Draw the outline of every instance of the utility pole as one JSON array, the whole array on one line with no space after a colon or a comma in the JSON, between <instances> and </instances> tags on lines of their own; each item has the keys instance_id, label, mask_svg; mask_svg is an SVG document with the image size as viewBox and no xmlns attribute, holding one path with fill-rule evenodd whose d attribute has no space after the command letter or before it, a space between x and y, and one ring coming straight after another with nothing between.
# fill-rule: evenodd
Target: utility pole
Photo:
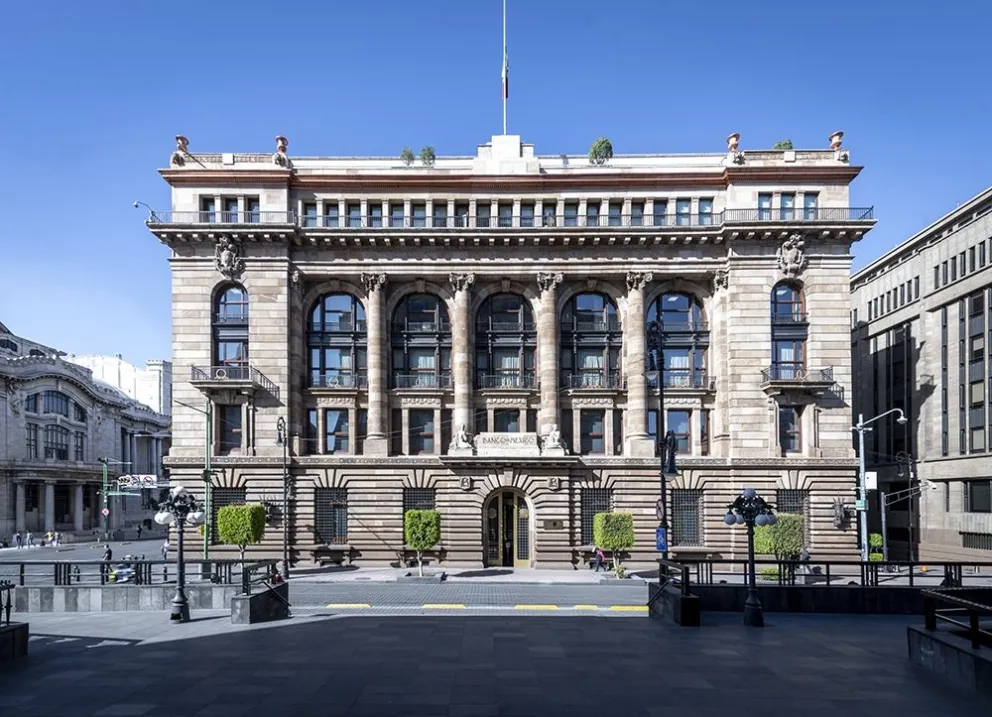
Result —
<instances>
[{"instance_id":1,"label":"utility pole","mask_svg":"<svg viewBox=\"0 0 992 717\"><path fill-rule=\"evenodd\" d=\"M868 562L869 558L867 515L867 491L866 478L865 433L873 430L869 425L893 413L898 413L897 421L901 426L909 422L901 408L893 408L865 421L863 414L858 414L858 422L851 428L858 433L859 449L859 492L857 509L859 520L859 534L861 558L862 562Z\"/></svg>"}]
</instances>

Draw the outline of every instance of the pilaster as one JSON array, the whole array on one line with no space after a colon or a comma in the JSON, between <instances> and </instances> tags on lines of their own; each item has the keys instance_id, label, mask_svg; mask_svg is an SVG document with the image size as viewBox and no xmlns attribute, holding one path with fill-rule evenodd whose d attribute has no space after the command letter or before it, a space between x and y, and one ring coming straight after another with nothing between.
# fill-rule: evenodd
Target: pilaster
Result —
<instances>
[{"instance_id":1,"label":"pilaster","mask_svg":"<svg viewBox=\"0 0 992 717\"><path fill-rule=\"evenodd\" d=\"M472 431L472 396L471 375L470 288L476 279L474 274L452 274L448 277L454 293L454 310L452 318L452 368L454 384L454 405L452 435L464 425L468 431Z\"/></svg>"},{"instance_id":2,"label":"pilaster","mask_svg":"<svg viewBox=\"0 0 992 717\"><path fill-rule=\"evenodd\" d=\"M540 272L536 278L540 292L540 313L538 319L539 372L541 404L538 430L541 435L546 435L552 425L557 425L559 412L558 388L559 384L559 348L558 321L556 301L557 287L563 280L563 274Z\"/></svg>"},{"instance_id":3,"label":"pilaster","mask_svg":"<svg viewBox=\"0 0 992 717\"><path fill-rule=\"evenodd\" d=\"M387 415L386 346L384 321L384 295L387 278L386 273L361 273L361 280L367 292L366 316L367 320L367 371L368 393L368 433L365 441L364 450L365 455L376 456L387 456L389 451L389 443L386 426Z\"/></svg>"}]
</instances>

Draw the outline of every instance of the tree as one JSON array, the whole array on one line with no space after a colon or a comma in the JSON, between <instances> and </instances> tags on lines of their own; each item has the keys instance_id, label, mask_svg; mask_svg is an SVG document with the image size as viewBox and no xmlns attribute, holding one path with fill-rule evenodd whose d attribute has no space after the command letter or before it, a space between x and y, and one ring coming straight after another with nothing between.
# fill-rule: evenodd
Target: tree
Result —
<instances>
[{"instance_id":1,"label":"tree","mask_svg":"<svg viewBox=\"0 0 992 717\"><path fill-rule=\"evenodd\" d=\"M633 517L631 513L621 512L605 512L594 515L593 531L594 541L597 547L610 550L613 554L614 570L619 569L619 552L633 547L635 540Z\"/></svg>"},{"instance_id":2,"label":"tree","mask_svg":"<svg viewBox=\"0 0 992 717\"><path fill-rule=\"evenodd\" d=\"M791 139L784 139L786 140L781 140L775 143L773 150L793 150L793 143Z\"/></svg>"},{"instance_id":3,"label":"tree","mask_svg":"<svg viewBox=\"0 0 992 717\"><path fill-rule=\"evenodd\" d=\"M440 540L441 530L440 514L434 510L408 510L404 516L404 538L407 546L416 551L417 556L419 577L423 577L423 553L434 548Z\"/></svg>"},{"instance_id":4,"label":"tree","mask_svg":"<svg viewBox=\"0 0 992 717\"><path fill-rule=\"evenodd\" d=\"M805 543L804 516L797 514L776 514L777 522L771 528L770 534L772 551L777 560L797 560L802 553Z\"/></svg>"},{"instance_id":5,"label":"tree","mask_svg":"<svg viewBox=\"0 0 992 717\"><path fill-rule=\"evenodd\" d=\"M246 547L250 545L257 545L263 538L266 524L264 506L260 504L245 504L241 505L230 505L220 508L217 514L217 537L223 544L236 545L239 549L242 563L244 561Z\"/></svg>"},{"instance_id":6,"label":"tree","mask_svg":"<svg viewBox=\"0 0 992 717\"><path fill-rule=\"evenodd\" d=\"M422 148L419 155L422 163L425 167L433 167L436 159L435 151L432 146L429 145Z\"/></svg>"},{"instance_id":7,"label":"tree","mask_svg":"<svg viewBox=\"0 0 992 717\"><path fill-rule=\"evenodd\" d=\"M605 137L600 137L595 140L590 147L589 154L589 162L600 167L613 157L613 148L609 139Z\"/></svg>"},{"instance_id":8,"label":"tree","mask_svg":"<svg viewBox=\"0 0 992 717\"><path fill-rule=\"evenodd\" d=\"M400 158L406 166L410 166L414 161L415 157L413 151L408 147L404 147L400 155Z\"/></svg>"}]
</instances>

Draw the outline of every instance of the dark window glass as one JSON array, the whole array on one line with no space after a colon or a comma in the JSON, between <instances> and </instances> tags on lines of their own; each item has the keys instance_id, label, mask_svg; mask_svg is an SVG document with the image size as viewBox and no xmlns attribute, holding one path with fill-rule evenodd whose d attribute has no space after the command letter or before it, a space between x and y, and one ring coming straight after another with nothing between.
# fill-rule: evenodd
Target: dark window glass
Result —
<instances>
[{"instance_id":1,"label":"dark window glass","mask_svg":"<svg viewBox=\"0 0 992 717\"><path fill-rule=\"evenodd\" d=\"M234 451L240 451L242 442L242 407L238 405L219 405L217 411L218 429L217 433L218 439L218 452L222 455L229 454Z\"/></svg>"},{"instance_id":2,"label":"dark window glass","mask_svg":"<svg viewBox=\"0 0 992 717\"><path fill-rule=\"evenodd\" d=\"M605 427L604 422L605 412L600 410L580 410L580 452L584 455L605 453Z\"/></svg>"},{"instance_id":3,"label":"dark window glass","mask_svg":"<svg viewBox=\"0 0 992 717\"><path fill-rule=\"evenodd\" d=\"M682 455L691 455L691 412L688 410L666 410L666 423L665 432L673 431L677 441L677 452Z\"/></svg>"},{"instance_id":4,"label":"dark window glass","mask_svg":"<svg viewBox=\"0 0 992 717\"><path fill-rule=\"evenodd\" d=\"M793 406L783 406L779 408L779 438L780 446L783 452L801 452L801 438L800 409Z\"/></svg>"},{"instance_id":5,"label":"dark window glass","mask_svg":"<svg viewBox=\"0 0 992 717\"><path fill-rule=\"evenodd\" d=\"M340 453L347 454L349 450L349 436L348 409L327 409L325 413L325 453L330 454Z\"/></svg>"},{"instance_id":6,"label":"dark window glass","mask_svg":"<svg viewBox=\"0 0 992 717\"><path fill-rule=\"evenodd\" d=\"M433 454L435 450L435 437L434 410L409 410L409 417L410 433L409 434L410 455L427 454Z\"/></svg>"}]
</instances>

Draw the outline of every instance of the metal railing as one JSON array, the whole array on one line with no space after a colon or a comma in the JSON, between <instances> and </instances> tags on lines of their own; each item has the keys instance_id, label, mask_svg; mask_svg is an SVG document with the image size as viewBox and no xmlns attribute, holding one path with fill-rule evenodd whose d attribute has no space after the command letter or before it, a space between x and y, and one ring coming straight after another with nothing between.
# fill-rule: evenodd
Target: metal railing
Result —
<instances>
[{"instance_id":1,"label":"metal railing","mask_svg":"<svg viewBox=\"0 0 992 717\"><path fill-rule=\"evenodd\" d=\"M412 321L405 319L392 322L392 330L397 332L414 333L450 333L451 329L451 322L443 321Z\"/></svg>"},{"instance_id":2,"label":"metal railing","mask_svg":"<svg viewBox=\"0 0 992 717\"><path fill-rule=\"evenodd\" d=\"M214 317L214 324L249 324L249 314L246 308L243 312L232 312L216 313Z\"/></svg>"},{"instance_id":3,"label":"metal railing","mask_svg":"<svg viewBox=\"0 0 992 717\"><path fill-rule=\"evenodd\" d=\"M771 323L775 325L806 323L808 322L808 317L806 312L797 310L792 311L773 311L771 315Z\"/></svg>"},{"instance_id":4,"label":"metal railing","mask_svg":"<svg viewBox=\"0 0 992 717\"><path fill-rule=\"evenodd\" d=\"M0 580L0 623L6 626L10 626L10 616L13 605L13 585L10 581L4 580Z\"/></svg>"},{"instance_id":5,"label":"metal railing","mask_svg":"<svg viewBox=\"0 0 992 717\"><path fill-rule=\"evenodd\" d=\"M708 375L705 370L677 369L665 369L663 373L664 388L675 388L709 390L714 390L716 381L715 377ZM648 388L658 388L658 371L648 372Z\"/></svg>"},{"instance_id":6,"label":"metal railing","mask_svg":"<svg viewBox=\"0 0 992 717\"><path fill-rule=\"evenodd\" d=\"M254 586L270 587L270 581L277 571L277 560L265 560L245 565L241 573L241 589L242 595L252 595Z\"/></svg>"},{"instance_id":7,"label":"metal railing","mask_svg":"<svg viewBox=\"0 0 992 717\"><path fill-rule=\"evenodd\" d=\"M313 333L365 333L367 330L367 321L363 320L355 320L353 321L325 321L308 327L308 332Z\"/></svg>"},{"instance_id":8,"label":"metal railing","mask_svg":"<svg viewBox=\"0 0 992 717\"><path fill-rule=\"evenodd\" d=\"M620 331L619 319L613 318L605 320L592 320L583 318L573 317L562 322L563 326L561 330L575 332L616 332Z\"/></svg>"},{"instance_id":9,"label":"metal railing","mask_svg":"<svg viewBox=\"0 0 992 717\"><path fill-rule=\"evenodd\" d=\"M247 364L230 364L226 365L203 367L205 366L192 366L191 371L191 381L196 382L249 382L257 385L269 391L274 395L278 395L278 387L257 369Z\"/></svg>"},{"instance_id":10,"label":"metal railing","mask_svg":"<svg viewBox=\"0 0 992 717\"><path fill-rule=\"evenodd\" d=\"M983 629L983 618L987 623L992 615L992 588L966 588L956 587L920 591L924 602L924 626L927 631L936 631L939 622L945 622L963 630L973 649L977 650L983 647L992 647L992 626ZM966 623L955 618L962 614L967 618ZM951 606L944 608L937 608L938 602Z\"/></svg>"},{"instance_id":11,"label":"metal railing","mask_svg":"<svg viewBox=\"0 0 992 717\"><path fill-rule=\"evenodd\" d=\"M690 569L688 565L665 559L658 559L659 569L659 582L663 585L672 585L678 587L682 595L687 596L690 594Z\"/></svg>"},{"instance_id":12,"label":"metal railing","mask_svg":"<svg viewBox=\"0 0 992 717\"><path fill-rule=\"evenodd\" d=\"M776 222L781 223L874 221L874 207L860 208L843 207L821 208L754 208L732 209L716 212L647 214L643 213L579 215L568 210L563 215L529 216L495 216L462 214L451 216L412 216L298 215L291 211L152 211L146 221L150 225L165 225L220 224L226 226L268 224L293 224L302 229L379 230L484 229L488 230L596 228L608 229L642 228L646 229L701 228L746 223Z\"/></svg>"},{"instance_id":13,"label":"metal railing","mask_svg":"<svg viewBox=\"0 0 992 717\"><path fill-rule=\"evenodd\" d=\"M781 382L810 383L834 383L833 366L821 369L808 369L800 363L781 363L762 369L762 383Z\"/></svg>"},{"instance_id":14,"label":"metal railing","mask_svg":"<svg viewBox=\"0 0 992 717\"><path fill-rule=\"evenodd\" d=\"M532 332L536 330L536 324L531 321L504 322L494 321L490 317L489 319L477 320L475 329L479 332L493 332L497 333L504 332L509 333Z\"/></svg>"},{"instance_id":15,"label":"metal railing","mask_svg":"<svg viewBox=\"0 0 992 717\"><path fill-rule=\"evenodd\" d=\"M592 372L566 373L563 378L565 387L576 389L623 389L624 385L623 377L618 373Z\"/></svg>"},{"instance_id":16,"label":"metal railing","mask_svg":"<svg viewBox=\"0 0 992 717\"><path fill-rule=\"evenodd\" d=\"M367 375L362 373L318 372L312 372L309 376L309 386L315 388L331 388L354 389L363 389L367 387L368 381Z\"/></svg>"},{"instance_id":17,"label":"metal railing","mask_svg":"<svg viewBox=\"0 0 992 717\"><path fill-rule=\"evenodd\" d=\"M129 584L138 585L166 584L175 582L175 560L146 560L142 557L125 557L115 560L41 561L0 563L0 580L8 581L19 587ZM240 579L241 560L192 560L187 558L185 562L187 582L210 583L224 585L235 585Z\"/></svg>"},{"instance_id":18,"label":"metal railing","mask_svg":"<svg viewBox=\"0 0 992 717\"><path fill-rule=\"evenodd\" d=\"M429 389L449 389L452 385L451 374L447 372L443 373L425 373L415 374L394 374L392 378L393 388L400 389L416 389L420 388Z\"/></svg>"},{"instance_id":19,"label":"metal railing","mask_svg":"<svg viewBox=\"0 0 992 717\"><path fill-rule=\"evenodd\" d=\"M477 388L484 389L535 389L539 386L535 372L526 372L522 373L477 374L476 383Z\"/></svg>"}]
</instances>

